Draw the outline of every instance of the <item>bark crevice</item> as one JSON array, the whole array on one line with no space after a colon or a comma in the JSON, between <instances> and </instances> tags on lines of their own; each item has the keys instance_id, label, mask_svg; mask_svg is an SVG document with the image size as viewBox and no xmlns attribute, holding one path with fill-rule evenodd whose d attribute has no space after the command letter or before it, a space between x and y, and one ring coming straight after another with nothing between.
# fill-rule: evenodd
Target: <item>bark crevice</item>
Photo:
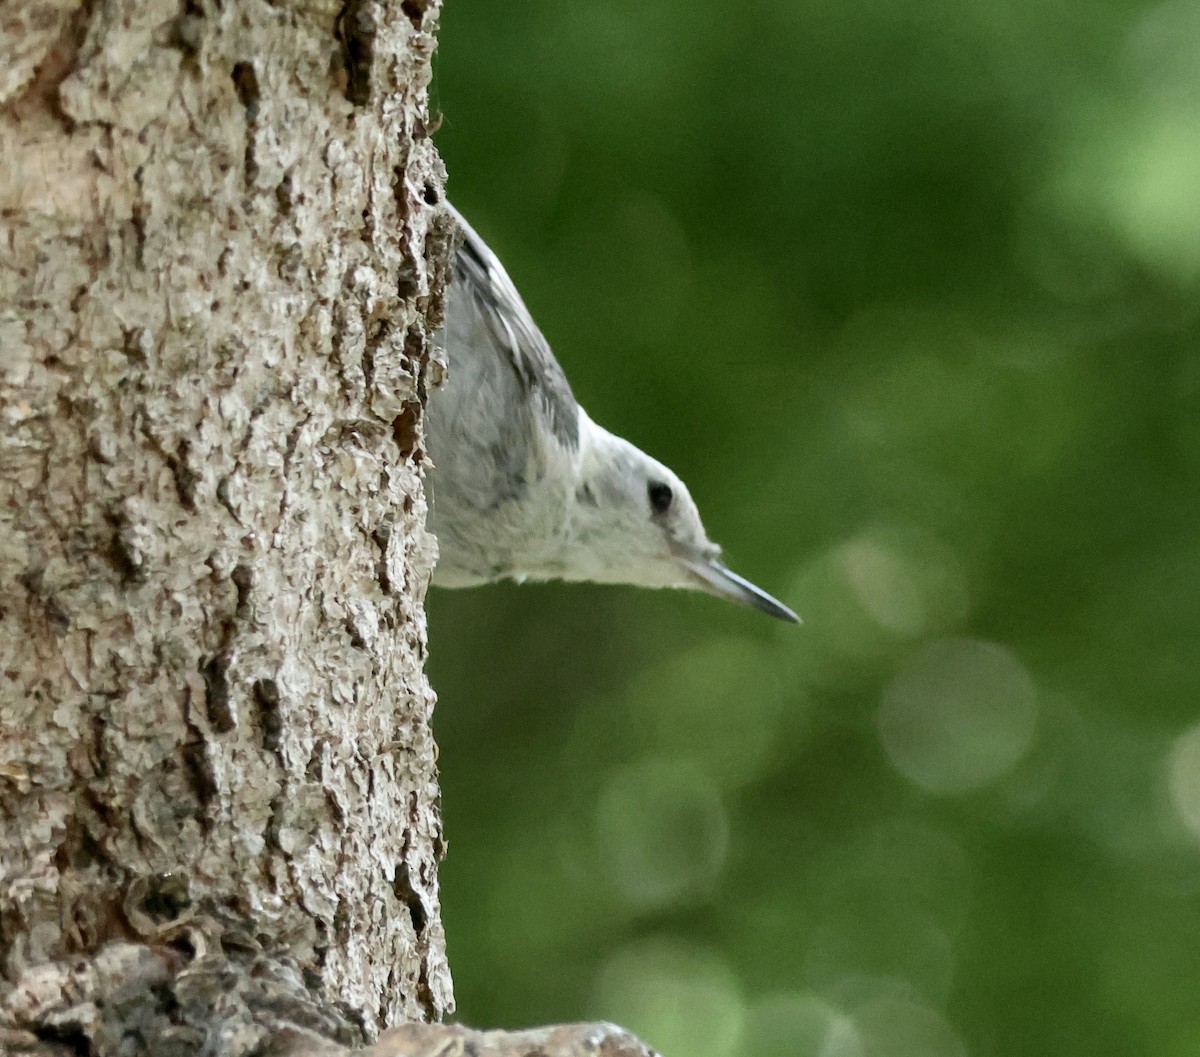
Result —
<instances>
[{"instance_id":1,"label":"bark crevice","mask_svg":"<svg viewBox=\"0 0 1200 1057\"><path fill-rule=\"evenodd\" d=\"M194 1052L265 1053L285 1035L359 1046L392 1021L440 1017L453 1008L435 880L442 849L422 608L434 551L425 533L421 445L396 443L396 419L413 417L444 279L426 244L443 223L415 190L401 201L390 175L403 165L417 188L444 176L425 129L433 18L418 31L398 5L350 4L355 108L329 71L340 5L319 0L300 18L281 18L277 4L213 5L163 0L90 0L67 13L59 0L34 0L0 28L15 62L0 74L0 232L0 558L0 1033L0 1051L27 1044L100 1054ZM412 904L393 885L398 862L414 880Z\"/></svg>"}]
</instances>

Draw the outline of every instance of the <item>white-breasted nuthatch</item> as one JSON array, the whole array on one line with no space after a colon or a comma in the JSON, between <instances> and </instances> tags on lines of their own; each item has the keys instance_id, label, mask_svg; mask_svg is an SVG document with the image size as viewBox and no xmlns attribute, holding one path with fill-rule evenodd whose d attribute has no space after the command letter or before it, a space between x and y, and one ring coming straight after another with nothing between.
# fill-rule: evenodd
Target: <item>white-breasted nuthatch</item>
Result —
<instances>
[{"instance_id":1,"label":"white-breasted nuthatch","mask_svg":"<svg viewBox=\"0 0 1200 1057\"><path fill-rule=\"evenodd\" d=\"M593 422L576 401L562 369L502 265L481 238L451 206L462 235L448 286L443 337L449 368L444 384L430 393L426 413L427 445L432 462L430 526L440 546L433 584L446 587L467 587L504 579L582 581L696 589L751 606L779 619L799 621L790 609L726 567L707 536L687 487L671 470Z\"/></svg>"}]
</instances>

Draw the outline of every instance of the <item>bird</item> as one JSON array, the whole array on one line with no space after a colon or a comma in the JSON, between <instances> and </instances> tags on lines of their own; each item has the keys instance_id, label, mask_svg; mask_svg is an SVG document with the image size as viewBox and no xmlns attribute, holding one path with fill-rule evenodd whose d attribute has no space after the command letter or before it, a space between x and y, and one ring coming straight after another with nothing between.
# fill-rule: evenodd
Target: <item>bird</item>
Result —
<instances>
[{"instance_id":1,"label":"bird","mask_svg":"<svg viewBox=\"0 0 1200 1057\"><path fill-rule=\"evenodd\" d=\"M459 212L446 202L459 234L446 292L444 320L438 340L448 360L444 381L426 394L425 445L428 456L429 527L437 541L439 554L431 583L438 587L463 588L504 580L589 582L698 590L757 609L777 619L800 623L793 610L728 568L708 537L688 488L671 469L594 422L578 403L563 370L500 260Z\"/></svg>"}]
</instances>

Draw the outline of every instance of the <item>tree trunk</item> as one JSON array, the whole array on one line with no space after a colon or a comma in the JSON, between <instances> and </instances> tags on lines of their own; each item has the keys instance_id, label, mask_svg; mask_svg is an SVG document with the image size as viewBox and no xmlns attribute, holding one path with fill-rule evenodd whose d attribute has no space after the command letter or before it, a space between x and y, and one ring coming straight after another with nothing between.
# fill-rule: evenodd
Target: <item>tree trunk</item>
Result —
<instances>
[{"instance_id":1,"label":"tree trunk","mask_svg":"<svg viewBox=\"0 0 1200 1057\"><path fill-rule=\"evenodd\" d=\"M453 1007L438 905L436 865L442 852L423 608L433 551L423 528L421 402L444 281L449 227L437 209L443 170L430 141L426 96L438 0L0 0L0 989L0 1052L261 1054L271 1039L364 1043L390 1022L436 1019Z\"/></svg>"}]
</instances>

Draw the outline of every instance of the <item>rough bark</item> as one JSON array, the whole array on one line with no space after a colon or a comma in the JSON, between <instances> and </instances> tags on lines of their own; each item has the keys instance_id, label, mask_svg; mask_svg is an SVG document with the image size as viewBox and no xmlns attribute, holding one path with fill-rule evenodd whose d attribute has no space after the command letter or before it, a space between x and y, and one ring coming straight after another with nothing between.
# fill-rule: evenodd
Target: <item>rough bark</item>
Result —
<instances>
[{"instance_id":1,"label":"rough bark","mask_svg":"<svg viewBox=\"0 0 1200 1057\"><path fill-rule=\"evenodd\" d=\"M268 1053L266 1041L301 1038L361 1046L389 1022L438 1018L451 1007L435 867L442 851L422 608L433 552L424 530L420 404L441 295L448 229L437 208L443 175L429 138L426 97L438 0L10 0L0 3L0 1030L0 1048L98 1053Z\"/></svg>"},{"instance_id":2,"label":"rough bark","mask_svg":"<svg viewBox=\"0 0 1200 1057\"><path fill-rule=\"evenodd\" d=\"M350 1050L338 1046L298 1051L293 1057L657 1057L657 1053L627 1031L611 1023L578 1023L536 1028L523 1031L477 1031L462 1027L422 1024L407 1024L388 1031L372 1047Z\"/></svg>"}]
</instances>

